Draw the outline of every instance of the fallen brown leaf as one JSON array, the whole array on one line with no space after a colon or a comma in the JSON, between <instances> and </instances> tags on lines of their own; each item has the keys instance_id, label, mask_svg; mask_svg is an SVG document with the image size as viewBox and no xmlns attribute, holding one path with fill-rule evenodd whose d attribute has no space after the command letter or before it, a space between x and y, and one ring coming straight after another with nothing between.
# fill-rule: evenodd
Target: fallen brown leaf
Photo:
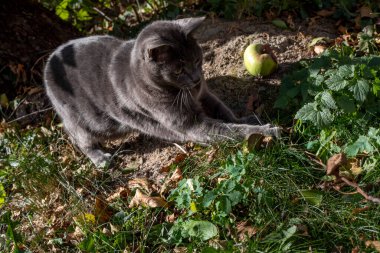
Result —
<instances>
[{"instance_id":1,"label":"fallen brown leaf","mask_svg":"<svg viewBox=\"0 0 380 253\"><path fill-rule=\"evenodd\" d=\"M328 9L324 9L319 11L318 11L315 13L319 16L323 17L327 17L333 15L335 13L335 9L327 10Z\"/></svg>"},{"instance_id":2,"label":"fallen brown leaf","mask_svg":"<svg viewBox=\"0 0 380 253\"><path fill-rule=\"evenodd\" d=\"M258 229L250 225L249 224L247 221L242 221L237 224L237 234L240 242L241 241L246 241L256 234Z\"/></svg>"},{"instance_id":3,"label":"fallen brown leaf","mask_svg":"<svg viewBox=\"0 0 380 253\"><path fill-rule=\"evenodd\" d=\"M339 174L339 167L344 165L347 161L345 154L341 153L334 155L328 159L326 167L326 174L329 175L334 175Z\"/></svg>"},{"instance_id":4,"label":"fallen brown leaf","mask_svg":"<svg viewBox=\"0 0 380 253\"><path fill-rule=\"evenodd\" d=\"M288 15L287 19L286 21L288 25L291 29L295 29L294 17L292 15Z\"/></svg>"},{"instance_id":5,"label":"fallen brown leaf","mask_svg":"<svg viewBox=\"0 0 380 253\"><path fill-rule=\"evenodd\" d=\"M347 27L343 26L344 25L339 25L338 30L341 34L347 34L348 32L348 31Z\"/></svg>"},{"instance_id":6,"label":"fallen brown leaf","mask_svg":"<svg viewBox=\"0 0 380 253\"><path fill-rule=\"evenodd\" d=\"M362 169L359 165L359 160L355 158L350 158L347 163L347 165L346 165L349 170L354 176L358 176L360 173L361 175Z\"/></svg>"},{"instance_id":7,"label":"fallen brown leaf","mask_svg":"<svg viewBox=\"0 0 380 253\"><path fill-rule=\"evenodd\" d=\"M161 197L151 197L142 193L140 189L137 189L135 195L131 201L129 207L130 208L141 206L154 208L159 207L167 207L168 203Z\"/></svg>"},{"instance_id":8,"label":"fallen brown leaf","mask_svg":"<svg viewBox=\"0 0 380 253\"><path fill-rule=\"evenodd\" d=\"M326 49L326 46L322 45L318 45L314 46L314 52L318 55L322 54Z\"/></svg>"},{"instance_id":9,"label":"fallen brown leaf","mask_svg":"<svg viewBox=\"0 0 380 253\"><path fill-rule=\"evenodd\" d=\"M370 209L370 207L368 206L366 206L362 208L357 208L353 209L352 214L358 214L366 211Z\"/></svg>"},{"instance_id":10,"label":"fallen brown leaf","mask_svg":"<svg viewBox=\"0 0 380 253\"><path fill-rule=\"evenodd\" d=\"M135 188L144 190L146 192L150 194L152 191L152 186L148 179L144 178L136 178L129 181L128 182L128 188L131 190L135 189Z\"/></svg>"},{"instance_id":11,"label":"fallen brown leaf","mask_svg":"<svg viewBox=\"0 0 380 253\"><path fill-rule=\"evenodd\" d=\"M380 241L369 241L371 240L365 242L366 247L370 247L374 248L377 252L380 252Z\"/></svg>"},{"instance_id":12,"label":"fallen brown leaf","mask_svg":"<svg viewBox=\"0 0 380 253\"><path fill-rule=\"evenodd\" d=\"M109 202L111 202L115 200L116 199L121 199L126 200L128 197L130 193L130 190L128 188L122 187L118 187L115 193L114 193L108 197L107 198L106 200Z\"/></svg>"},{"instance_id":13,"label":"fallen brown leaf","mask_svg":"<svg viewBox=\"0 0 380 253\"><path fill-rule=\"evenodd\" d=\"M360 9L360 17L364 18L362 17L375 18L377 16L375 12L374 14L372 10L369 6L362 6Z\"/></svg>"},{"instance_id":14,"label":"fallen brown leaf","mask_svg":"<svg viewBox=\"0 0 380 253\"><path fill-rule=\"evenodd\" d=\"M174 188L176 187L178 182L183 179L183 175L181 170L178 167L173 173L170 178L167 178L162 185L161 189L160 190L160 195L162 195L167 192L168 192L169 188Z\"/></svg>"},{"instance_id":15,"label":"fallen brown leaf","mask_svg":"<svg viewBox=\"0 0 380 253\"><path fill-rule=\"evenodd\" d=\"M108 203L102 196L98 195L95 199L94 214L95 217L97 222L100 223L104 223L110 220L110 219L114 213L114 211L108 204Z\"/></svg>"},{"instance_id":16,"label":"fallen brown leaf","mask_svg":"<svg viewBox=\"0 0 380 253\"><path fill-rule=\"evenodd\" d=\"M165 217L165 221L169 223L173 223L176 219L176 215L174 213L169 215L168 215Z\"/></svg>"},{"instance_id":17,"label":"fallen brown leaf","mask_svg":"<svg viewBox=\"0 0 380 253\"><path fill-rule=\"evenodd\" d=\"M182 153L181 153L177 155L174 160L174 161L172 162L177 164L183 161L184 161L187 156L186 154Z\"/></svg>"}]
</instances>

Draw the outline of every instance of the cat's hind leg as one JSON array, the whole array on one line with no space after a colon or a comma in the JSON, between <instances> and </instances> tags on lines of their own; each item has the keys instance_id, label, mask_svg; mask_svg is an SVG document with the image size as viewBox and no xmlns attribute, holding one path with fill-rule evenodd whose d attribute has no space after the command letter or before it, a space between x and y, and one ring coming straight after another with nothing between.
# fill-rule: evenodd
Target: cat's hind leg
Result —
<instances>
[{"instance_id":1,"label":"cat's hind leg","mask_svg":"<svg viewBox=\"0 0 380 253\"><path fill-rule=\"evenodd\" d=\"M69 135L72 140L79 148L96 166L100 168L104 168L109 166L111 161L112 155L103 151L100 146L98 138L89 131L75 123L71 121L64 121L64 126L69 134Z\"/></svg>"}]
</instances>

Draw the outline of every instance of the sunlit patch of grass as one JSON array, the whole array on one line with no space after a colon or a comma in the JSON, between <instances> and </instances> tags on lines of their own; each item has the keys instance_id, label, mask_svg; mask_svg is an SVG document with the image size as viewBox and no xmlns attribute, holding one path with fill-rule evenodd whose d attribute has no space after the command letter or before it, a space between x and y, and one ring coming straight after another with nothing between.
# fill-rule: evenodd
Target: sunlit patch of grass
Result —
<instances>
[{"instance_id":1,"label":"sunlit patch of grass","mask_svg":"<svg viewBox=\"0 0 380 253\"><path fill-rule=\"evenodd\" d=\"M117 168L98 170L79 152L67 140L59 126L24 130L8 129L1 134L1 172L0 181L6 191L6 202L1 211L2 233L6 234L10 245L1 244L1 251L9 250L16 244L32 251L50 251L54 248L67 251L100 252L116 252L124 250L146 252L172 252L173 248L213 252L278 252L282 251L303 252L329 252L340 249L346 252L358 246L363 252L371 252L372 248L366 248L365 242L379 240L379 206L366 202L357 194L345 195L329 188L323 188L324 169L306 156L304 146L292 144L286 138L267 148L248 152L245 143L226 143L211 147L195 147L185 160L171 166L171 170L181 168L184 178L200 186L198 195L193 195L192 190L187 191L186 187L179 191L175 198L190 196L194 204L180 207L174 200L168 208L128 207L134 191L124 199L118 198L108 202L104 208L96 205L96 198L106 198L114 193L118 187L127 185L126 178ZM210 240L202 241L202 236L192 235L194 228L184 227L190 221L209 221L217 227L217 234ZM229 186L240 193L234 196L237 202L230 208L222 205ZM246 222L253 233L246 240L242 240L237 229L237 223ZM210 205L203 205L204 197L211 192L218 195ZM19 236L11 239L6 230L11 226ZM308 200L302 195L306 189L317 195ZM378 180L378 173L373 172L370 182ZM180 235L172 229L176 227L187 233ZM374 185L370 190L373 195L380 193ZM102 209L107 210L105 221L100 221L104 216ZM222 187L224 180L233 182ZM173 214L174 223L166 218ZM7 215L16 223L8 223ZM374 172L379 170L376 162ZM342 191L353 190L346 187ZM164 196L169 199L170 193Z\"/></svg>"}]
</instances>

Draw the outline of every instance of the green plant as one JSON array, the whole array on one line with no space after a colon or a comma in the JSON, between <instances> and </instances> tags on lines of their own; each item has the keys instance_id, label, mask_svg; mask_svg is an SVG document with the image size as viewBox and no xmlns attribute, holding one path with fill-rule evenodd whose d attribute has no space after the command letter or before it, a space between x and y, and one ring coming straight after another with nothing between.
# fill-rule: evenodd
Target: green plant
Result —
<instances>
[{"instance_id":1,"label":"green plant","mask_svg":"<svg viewBox=\"0 0 380 253\"><path fill-rule=\"evenodd\" d=\"M355 57L348 55L343 55L342 51L334 50L327 50L321 57L307 61L301 63L303 68L294 72L283 79L279 97L274 105L278 108L285 108L295 101L303 106L295 113L295 118L307 122L314 124L317 128L323 128L330 125L334 122L344 119L368 117L371 118L378 117L380 112L379 89L380 91L380 73L377 68L380 61L380 57L376 56L359 57Z\"/></svg>"}]
</instances>

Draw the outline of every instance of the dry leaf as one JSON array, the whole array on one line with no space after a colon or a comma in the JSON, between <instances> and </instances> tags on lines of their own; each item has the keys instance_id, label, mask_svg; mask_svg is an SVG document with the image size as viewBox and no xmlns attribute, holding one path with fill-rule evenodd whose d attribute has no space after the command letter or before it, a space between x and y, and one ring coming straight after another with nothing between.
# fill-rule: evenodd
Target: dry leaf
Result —
<instances>
[{"instance_id":1,"label":"dry leaf","mask_svg":"<svg viewBox=\"0 0 380 253\"><path fill-rule=\"evenodd\" d=\"M295 24L293 18L293 16L292 15L288 15L287 20L286 20L288 25L291 29L295 29Z\"/></svg>"},{"instance_id":2,"label":"dry leaf","mask_svg":"<svg viewBox=\"0 0 380 253\"><path fill-rule=\"evenodd\" d=\"M318 11L315 13L319 16L323 17L327 17L333 15L335 13L335 9L327 10L328 9L324 9L319 11Z\"/></svg>"},{"instance_id":3,"label":"dry leaf","mask_svg":"<svg viewBox=\"0 0 380 253\"><path fill-rule=\"evenodd\" d=\"M129 181L128 182L128 188L131 189L131 190L136 188L141 189L150 194L152 192L152 188L151 183L147 180L149 179L143 178L136 178Z\"/></svg>"},{"instance_id":4,"label":"dry leaf","mask_svg":"<svg viewBox=\"0 0 380 253\"><path fill-rule=\"evenodd\" d=\"M274 142L274 138L271 136L265 136L263 140L262 141L262 145L266 148L273 146Z\"/></svg>"},{"instance_id":5,"label":"dry leaf","mask_svg":"<svg viewBox=\"0 0 380 253\"><path fill-rule=\"evenodd\" d=\"M118 233L120 231L119 227L116 226L111 223L110 224L110 230L112 234Z\"/></svg>"},{"instance_id":6,"label":"dry leaf","mask_svg":"<svg viewBox=\"0 0 380 253\"><path fill-rule=\"evenodd\" d=\"M356 176L360 174L361 174L362 170L362 169L359 165L359 160L355 158L350 158L352 159L349 159L347 163L347 167L354 176Z\"/></svg>"},{"instance_id":7,"label":"dry leaf","mask_svg":"<svg viewBox=\"0 0 380 253\"><path fill-rule=\"evenodd\" d=\"M178 164L179 163L183 161L184 161L187 156L186 154L182 153L181 153L177 155L173 162L174 163Z\"/></svg>"},{"instance_id":8,"label":"dry leaf","mask_svg":"<svg viewBox=\"0 0 380 253\"><path fill-rule=\"evenodd\" d=\"M40 87L32 87L34 88L30 88L27 93L29 95L31 95L44 91L44 88Z\"/></svg>"},{"instance_id":9,"label":"dry leaf","mask_svg":"<svg viewBox=\"0 0 380 253\"><path fill-rule=\"evenodd\" d=\"M115 200L116 199L121 199L126 200L128 197L130 193L130 190L124 187L118 187L115 193L114 193L107 198L107 202L111 202Z\"/></svg>"},{"instance_id":10,"label":"dry leaf","mask_svg":"<svg viewBox=\"0 0 380 253\"><path fill-rule=\"evenodd\" d=\"M366 206L362 208L357 208L353 209L352 214L358 214L366 211L370 209L370 207L368 206Z\"/></svg>"},{"instance_id":11,"label":"dry leaf","mask_svg":"<svg viewBox=\"0 0 380 253\"><path fill-rule=\"evenodd\" d=\"M188 248L186 247L175 247L173 250L174 253L187 253L188 252Z\"/></svg>"},{"instance_id":12,"label":"dry leaf","mask_svg":"<svg viewBox=\"0 0 380 253\"><path fill-rule=\"evenodd\" d=\"M176 215L174 213L169 215L168 215L165 217L165 221L169 223L173 223L176 219Z\"/></svg>"},{"instance_id":13,"label":"dry leaf","mask_svg":"<svg viewBox=\"0 0 380 253\"><path fill-rule=\"evenodd\" d=\"M207 157L207 162L210 163L213 161L217 153L217 149L213 149L215 148L212 149L206 153Z\"/></svg>"},{"instance_id":14,"label":"dry leaf","mask_svg":"<svg viewBox=\"0 0 380 253\"><path fill-rule=\"evenodd\" d=\"M257 232L257 228L254 227L249 225L247 221L243 221L237 224L237 231L238 237L240 241L246 241L256 234Z\"/></svg>"},{"instance_id":15,"label":"dry leaf","mask_svg":"<svg viewBox=\"0 0 380 253\"><path fill-rule=\"evenodd\" d=\"M129 208L141 206L154 208L157 207L167 207L168 203L161 197L151 197L142 193L140 189L137 189L136 192L135 196L133 198L130 203Z\"/></svg>"},{"instance_id":16,"label":"dry leaf","mask_svg":"<svg viewBox=\"0 0 380 253\"><path fill-rule=\"evenodd\" d=\"M162 195L168 191L170 187L171 188L175 188L176 187L178 182L183 179L183 175L181 170L178 167L173 173L170 178L167 178L163 184L160 191L160 195Z\"/></svg>"},{"instance_id":17,"label":"dry leaf","mask_svg":"<svg viewBox=\"0 0 380 253\"><path fill-rule=\"evenodd\" d=\"M356 246L356 247L352 249L351 253L359 253L360 251L360 250L359 246Z\"/></svg>"},{"instance_id":18,"label":"dry leaf","mask_svg":"<svg viewBox=\"0 0 380 253\"><path fill-rule=\"evenodd\" d=\"M321 45L318 45L314 46L314 51L317 55L321 54L326 50L326 46Z\"/></svg>"},{"instance_id":19,"label":"dry leaf","mask_svg":"<svg viewBox=\"0 0 380 253\"><path fill-rule=\"evenodd\" d=\"M338 30L341 34L347 34L348 32L348 31L347 27L343 26L344 25L339 25Z\"/></svg>"},{"instance_id":20,"label":"dry leaf","mask_svg":"<svg viewBox=\"0 0 380 253\"><path fill-rule=\"evenodd\" d=\"M374 248L377 252L380 252L380 241L366 241L365 243L366 247L370 247Z\"/></svg>"},{"instance_id":21,"label":"dry leaf","mask_svg":"<svg viewBox=\"0 0 380 253\"><path fill-rule=\"evenodd\" d=\"M97 222L104 223L110 220L114 212L108 204L108 202L102 197L98 195L95 199L94 213Z\"/></svg>"},{"instance_id":22,"label":"dry leaf","mask_svg":"<svg viewBox=\"0 0 380 253\"><path fill-rule=\"evenodd\" d=\"M334 175L339 173L339 167L345 164L347 161L345 154L341 153L334 155L328 159L326 169L326 174L329 175Z\"/></svg>"},{"instance_id":23,"label":"dry leaf","mask_svg":"<svg viewBox=\"0 0 380 253\"><path fill-rule=\"evenodd\" d=\"M373 13L372 9L368 6L362 6L360 9L360 17L364 18L362 17L375 18L377 15L374 13Z\"/></svg>"}]
</instances>

